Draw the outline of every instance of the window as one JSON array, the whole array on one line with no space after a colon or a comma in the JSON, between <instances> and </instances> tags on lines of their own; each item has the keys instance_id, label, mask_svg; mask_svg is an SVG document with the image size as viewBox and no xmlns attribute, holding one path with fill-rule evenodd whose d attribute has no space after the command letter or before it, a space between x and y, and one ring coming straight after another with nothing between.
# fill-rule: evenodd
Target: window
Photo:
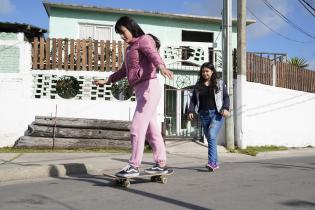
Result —
<instances>
[{"instance_id":1,"label":"window","mask_svg":"<svg viewBox=\"0 0 315 210\"><path fill-rule=\"evenodd\" d=\"M79 27L79 38L81 39L85 39L104 40L111 40L112 38L111 33L112 35L112 28L111 26L99 25L84 24L80 24Z\"/></svg>"},{"instance_id":2,"label":"window","mask_svg":"<svg viewBox=\"0 0 315 210\"><path fill-rule=\"evenodd\" d=\"M183 30L182 33L182 41L195 42L202 42L213 43L213 34L212 32L208 32L192 31L187 31Z\"/></svg>"}]
</instances>

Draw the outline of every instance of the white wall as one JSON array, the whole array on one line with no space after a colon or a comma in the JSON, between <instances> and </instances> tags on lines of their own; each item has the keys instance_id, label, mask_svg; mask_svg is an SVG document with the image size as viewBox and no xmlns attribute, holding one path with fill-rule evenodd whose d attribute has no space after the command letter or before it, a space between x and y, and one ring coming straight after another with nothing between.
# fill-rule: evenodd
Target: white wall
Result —
<instances>
[{"instance_id":1,"label":"white wall","mask_svg":"<svg viewBox=\"0 0 315 210\"><path fill-rule=\"evenodd\" d=\"M245 87L246 100L243 108L244 120L243 137L242 141L243 147L250 146L275 145L279 146L296 147L315 146L315 94L287 89L269 86L256 83L246 82Z\"/></svg>"},{"instance_id":2,"label":"white wall","mask_svg":"<svg viewBox=\"0 0 315 210\"><path fill-rule=\"evenodd\" d=\"M134 112L136 103L129 101L120 101L116 100L112 101L98 100L86 100L64 99L35 99L32 92L33 90L33 78L32 73L37 72L31 70L31 45L25 41L21 47L20 73L4 74L0 74L0 147L13 146L15 142L19 137L23 136L29 124L32 123L37 115L46 116L55 116L57 107L57 117L67 117L88 118L97 119L120 120L131 120ZM96 72L78 71L80 72L70 71L50 70L45 73L53 72L59 74L105 77L111 73L105 72ZM158 121L161 123L164 119L164 97L163 92L158 109ZM163 76L159 75L158 76L161 85L164 89L164 81Z\"/></svg>"},{"instance_id":3,"label":"white wall","mask_svg":"<svg viewBox=\"0 0 315 210\"><path fill-rule=\"evenodd\" d=\"M57 106L57 116L62 117L72 117L123 120L131 120L135 106L134 102L125 101L85 100L63 99L34 99L32 91L33 79L32 74L37 71L31 71L31 47L29 43L23 41L24 37L19 33L20 63L21 68L19 73L12 73L0 74L0 147L8 146L12 146L19 137L24 135L28 125L33 121L36 115L55 116L56 104ZM237 142L243 147L252 146L273 145L295 147L315 146L315 94L264 85L256 83L245 82L243 88L244 102L242 106L242 112L243 116L242 123L241 142ZM67 71L67 74L81 74L84 76L105 76L109 73L95 72L82 72ZM159 120L162 123L164 115L164 96L162 95L159 107L158 106ZM224 126L222 128L218 138L218 144L224 144ZM164 87L164 81L163 77L159 75L162 87ZM61 74L66 72L57 70Z\"/></svg>"},{"instance_id":4,"label":"white wall","mask_svg":"<svg viewBox=\"0 0 315 210\"><path fill-rule=\"evenodd\" d=\"M59 99L36 99L32 98L31 89L32 76L24 76L26 77L14 78L0 78L0 96L1 100L0 119L0 147L8 146L12 146L19 137L23 136L29 124L32 123L37 115L44 116L55 116L57 106L57 117L67 117L88 118L97 119L120 120L131 120L134 112L136 103L135 102L125 101L85 100ZM158 111L158 119L160 123L163 121L164 101L162 95ZM162 79L160 78L162 87L164 85Z\"/></svg>"}]
</instances>

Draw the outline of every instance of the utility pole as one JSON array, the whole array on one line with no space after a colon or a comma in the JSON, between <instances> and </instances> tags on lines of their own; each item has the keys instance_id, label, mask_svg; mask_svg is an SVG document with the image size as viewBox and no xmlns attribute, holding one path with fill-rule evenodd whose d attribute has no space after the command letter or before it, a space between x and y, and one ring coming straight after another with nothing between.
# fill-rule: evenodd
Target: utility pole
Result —
<instances>
[{"instance_id":1,"label":"utility pole","mask_svg":"<svg viewBox=\"0 0 315 210\"><path fill-rule=\"evenodd\" d=\"M237 102L237 106L235 110L236 122L236 139L238 147L242 148L242 149L246 148L246 143L244 137L244 112L246 104L245 103L245 95L246 87L245 89L246 81L246 0L238 0L237 3L237 98L236 96Z\"/></svg>"},{"instance_id":2,"label":"utility pole","mask_svg":"<svg viewBox=\"0 0 315 210\"><path fill-rule=\"evenodd\" d=\"M222 40L223 62L223 78L227 86L227 90L230 100L230 110L231 116L227 117L225 123L226 145L228 149L234 149L234 128L233 93L233 77L232 54L232 1L230 0L224 0L223 3L223 17Z\"/></svg>"}]
</instances>

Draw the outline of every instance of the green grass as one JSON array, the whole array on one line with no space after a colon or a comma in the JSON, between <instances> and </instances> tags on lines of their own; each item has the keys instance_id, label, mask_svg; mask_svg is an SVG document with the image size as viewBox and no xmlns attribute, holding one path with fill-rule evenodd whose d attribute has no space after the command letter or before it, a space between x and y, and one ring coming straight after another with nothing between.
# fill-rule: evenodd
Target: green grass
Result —
<instances>
[{"instance_id":1,"label":"green grass","mask_svg":"<svg viewBox=\"0 0 315 210\"><path fill-rule=\"evenodd\" d=\"M255 156L260 152L264 152L281 151L288 150L288 148L287 147L279 146L259 146L255 147L248 147L245 149L240 149L230 150L231 153L235 153L235 152L249 155L254 156Z\"/></svg>"}]
</instances>

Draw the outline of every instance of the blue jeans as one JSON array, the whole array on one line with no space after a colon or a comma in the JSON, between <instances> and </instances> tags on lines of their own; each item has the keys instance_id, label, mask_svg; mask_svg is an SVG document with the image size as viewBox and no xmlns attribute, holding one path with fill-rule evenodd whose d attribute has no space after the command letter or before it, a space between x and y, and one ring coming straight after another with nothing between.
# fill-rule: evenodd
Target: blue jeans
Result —
<instances>
[{"instance_id":1,"label":"blue jeans","mask_svg":"<svg viewBox=\"0 0 315 210\"><path fill-rule=\"evenodd\" d=\"M201 121L203 127L204 133L208 142L208 163L213 164L218 164L217 149L217 137L220 130L222 126L224 121L224 117L219 113L215 110L211 110L204 111L200 111L199 113L199 117Z\"/></svg>"}]
</instances>

